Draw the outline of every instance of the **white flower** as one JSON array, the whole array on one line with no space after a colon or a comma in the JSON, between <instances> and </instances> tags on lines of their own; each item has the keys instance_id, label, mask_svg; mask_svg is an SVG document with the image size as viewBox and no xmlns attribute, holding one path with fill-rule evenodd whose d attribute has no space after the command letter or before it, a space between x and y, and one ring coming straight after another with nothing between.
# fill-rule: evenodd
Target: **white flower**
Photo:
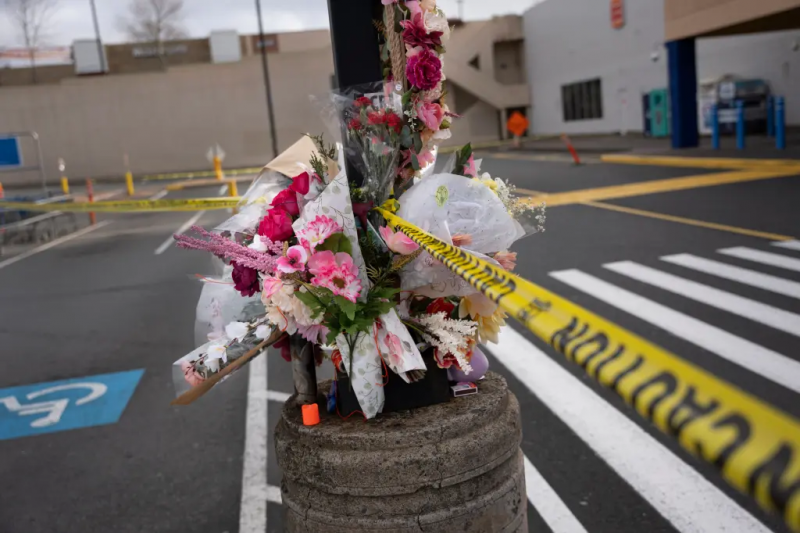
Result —
<instances>
[{"instance_id":1,"label":"white flower","mask_svg":"<svg viewBox=\"0 0 800 533\"><path fill-rule=\"evenodd\" d=\"M261 235L255 234L252 242L248 247L249 248L263 253L267 252L268 248L266 244L263 241Z\"/></svg>"},{"instance_id":2,"label":"white flower","mask_svg":"<svg viewBox=\"0 0 800 533\"><path fill-rule=\"evenodd\" d=\"M448 139L452 136L451 130L448 128L444 129L440 129L434 133L432 137L432 141L436 143L441 142Z\"/></svg>"},{"instance_id":3,"label":"white flower","mask_svg":"<svg viewBox=\"0 0 800 533\"><path fill-rule=\"evenodd\" d=\"M447 318L445 312L421 316L416 320L429 332L422 335L424 340L445 353L450 353L454 355L462 371L468 374L473 370L466 358L466 354L470 348L469 340L475 335L478 324L470 320L459 320Z\"/></svg>"},{"instance_id":4,"label":"white flower","mask_svg":"<svg viewBox=\"0 0 800 533\"><path fill-rule=\"evenodd\" d=\"M209 346L206 352L206 358L203 363L210 372L218 372L220 369L220 359L223 362L227 362L226 348L224 344L218 343L214 343Z\"/></svg>"},{"instance_id":5,"label":"white flower","mask_svg":"<svg viewBox=\"0 0 800 533\"><path fill-rule=\"evenodd\" d=\"M225 328L225 333L228 338L232 340L237 339L240 341L247 335L249 329L247 323L234 321L228 324Z\"/></svg>"},{"instance_id":6,"label":"white flower","mask_svg":"<svg viewBox=\"0 0 800 533\"><path fill-rule=\"evenodd\" d=\"M274 327L263 324L257 327L255 331L255 336L259 339L264 340L268 338L272 334Z\"/></svg>"},{"instance_id":7,"label":"white flower","mask_svg":"<svg viewBox=\"0 0 800 533\"><path fill-rule=\"evenodd\" d=\"M441 10L434 11L429 11L425 13L424 18L425 27L429 32L436 31L442 32L441 41L443 44L450 38L450 28L446 18Z\"/></svg>"}]
</instances>

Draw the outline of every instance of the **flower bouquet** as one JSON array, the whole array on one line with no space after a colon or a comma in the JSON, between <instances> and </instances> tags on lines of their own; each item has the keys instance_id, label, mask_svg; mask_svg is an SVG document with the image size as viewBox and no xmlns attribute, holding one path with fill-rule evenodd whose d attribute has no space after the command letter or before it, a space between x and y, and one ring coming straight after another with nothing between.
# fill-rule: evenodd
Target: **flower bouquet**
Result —
<instances>
[{"instance_id":1,"label":"flower bouquet","mask_svg":"<svg viewBox=\"0 0 800 533\"><path fill-rule=\"evenodd\" d=\"M495 302L480 293L401 232L394 231L374 208L379 206L445 242L504 269L513 270L517 254L508 250L517 239L543 228L543 209L515 196L512 185L479 171L480 161L475 161L469 144L456 152L440 174L432 172L438 143L448 137L451 118L442 87L441 58L449 31L443 13L429 1L385 1L383 56L386 60L386 79L376 92L355 90L335 96L345 148L328 145L321 136L305 139L306 153L294 169L263 172L243 197L237 214L212 232L193 227L196 236L175 235L179 247L209 251L226 264L222 277L205 280L204 293L220 292L203 305L208 342L173 364L179 403L188 403L272 344L288 361L311 354L316 365L329 359L336 369L337 385L330 407L346 414L357 410L370 419L382 411L447 400L449 381L479 381L489 366L479 344L496 341L506 318ZM363 183L348 180L344 158L360 161ZM403 395L428 395L425 401L397 401Z\"/></svg>"}]
</instances>

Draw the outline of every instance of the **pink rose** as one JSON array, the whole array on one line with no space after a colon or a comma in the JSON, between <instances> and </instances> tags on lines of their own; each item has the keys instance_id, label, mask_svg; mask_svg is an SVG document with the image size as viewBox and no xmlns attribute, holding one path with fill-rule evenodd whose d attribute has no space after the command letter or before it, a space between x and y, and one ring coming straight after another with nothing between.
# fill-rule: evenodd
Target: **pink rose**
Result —
<instances>
[{"instance_id":1,"label":"pink rose","mask_svg":"<svg viewBox=\"0 0 800 533\"><path fill-rule=\"evenodd\" d=\"M285 189L275 196L271 203L274 208L285 210L289 214L295 216L299 215L299 208L295 191L291 187L286 189Z\"/></svg>"},{"instance_id":2,"label":"pink rose","mask_svg":"<svg viewBox=\"0 0 800 533\"><path fill-rule=\"evenodd\" d=\"M429 90L434 88L441 80L441 61L434 52L429 49L422 49L420 52L413 48L408 55L406 70L406 75L410 83L422 90Z\"/></svg>"},{"instance_id":3,"label":"pink rose","mask_svg":"<svg viewBox=\"0 0 800 533\"><path fill-rule=\"evenodd\" d=\"M435 103L420 103L417 108L417 114L421 121L430 129L434 131L438 131L444 117L444 112L441 106Z\"/></svg>"},{"instance_id":4,"label":"pink rose","mask_svg":"<svg viewBox=\"0 0 800 533\"><path fill-rule=\"evenodd\" d=\"M292 221L290 216L284 209L274 208L269 210L263 219L259 222L258 233L260 235L265 236L274 242L279 241L287 241L293 234Z\"/></svg>"},{"instance_id":5,"label":"pink rose","mask_svg":"<svg viewBox=\"0 0 800 533\"><path fill-rule=\"evenodd\" d=\"M379 228L380 235L383 238L390 250L403 255L407 255L416 251L420 246L404 234L400 232L394 232L388 227L384 226Z\"/></svg>"}]
</instances>

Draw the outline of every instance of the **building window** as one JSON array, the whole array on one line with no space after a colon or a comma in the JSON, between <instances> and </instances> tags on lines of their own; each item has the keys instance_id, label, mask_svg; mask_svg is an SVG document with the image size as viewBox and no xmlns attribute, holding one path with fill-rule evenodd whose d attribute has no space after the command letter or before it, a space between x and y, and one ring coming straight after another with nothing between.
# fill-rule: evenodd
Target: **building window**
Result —
<instances>
[{"instance_id":1,"label":"building window","mask_svg":"<svg viewBox=\"0 0 800 533\"><path fill-rule=\"evenodd\" d=\"M595 119L601 119L603 115L602 108L602 92L601 79L597 79L589 80L561 86L563 113L563 117L566 122L573 121Z\"/></svg>"}]
</instances>

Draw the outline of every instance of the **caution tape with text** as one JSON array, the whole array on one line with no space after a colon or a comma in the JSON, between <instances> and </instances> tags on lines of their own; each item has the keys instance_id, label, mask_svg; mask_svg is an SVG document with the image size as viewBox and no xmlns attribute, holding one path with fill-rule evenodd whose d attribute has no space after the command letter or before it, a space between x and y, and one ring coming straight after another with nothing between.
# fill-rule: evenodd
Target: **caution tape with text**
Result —
<instances>
[{"instance_id":1,"label":"caution tape with text","mask_svg":"<svg viewBox=\"0 0 800 533\"><path fill-rule=\"evenodd\" d=\"M28 202L10 202L0 201L0 210L39 211L84 212L133 212L156 211L193 211L223 209L236 207L240 201L239 197L214 197L210 198L178 199L146 200L134 200L64 203L56 203L40 204Z\"/></svg>"},{"instance_id":2,"label":"caution tape with text","mask_svg":"<svg viewBox=\"0 0 800 533\"><path fill-rule=\"evenodd\" d=\"M568 301L547 290L442 241L387 211L378 209L392 227L404 233L450 269L494 301L536 335L585 370L587 374L619 395L639 413L668 435L677 439L688 452L718 469L726 481L738 490L754 498L764 510L779 513L793 531L800 532L800 421L778 410L671 353Z\"/></svg>"}]
</instances>

